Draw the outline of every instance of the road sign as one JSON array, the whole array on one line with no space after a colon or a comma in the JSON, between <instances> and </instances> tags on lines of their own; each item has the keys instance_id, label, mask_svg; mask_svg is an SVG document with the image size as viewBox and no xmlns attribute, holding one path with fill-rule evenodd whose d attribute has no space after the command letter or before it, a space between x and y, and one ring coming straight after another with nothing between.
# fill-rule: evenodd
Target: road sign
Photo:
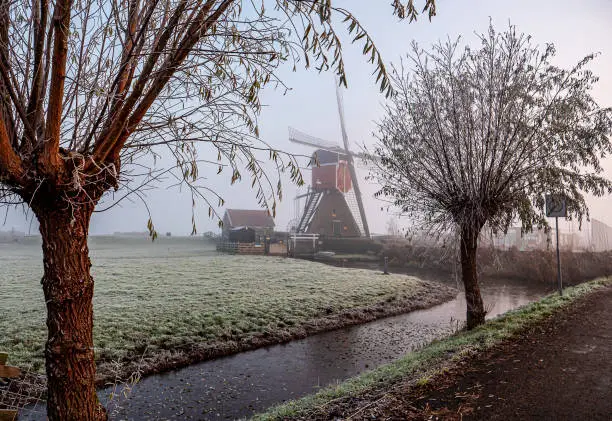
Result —
<instances>
[{"instance_id":1,"label":"road sign","mask_svg":"<svg viewBox=\"0 0 612 421\"><path fill-rule=\"evenodd\" d=\"M546 217L555 217L555 222L557 262L558 280L558 286L560 295L562 295L563 288L562 284L562 280L560 260L559 239L559 234L558 217L567 217L567 208L565 199L562 195L556 194L545 196L546 208Z\"/></svg>"},{"instance_id":2,"label":"road sign","mask_svg":"<svg viewBox=\"0 0 612 421\"><path fill-rule=\"evenodd\" d=\"M546 217L567 217L567 210L565 198L561 195L546 195L545 199L546 203Z\"/></svg>"}]
</instances>

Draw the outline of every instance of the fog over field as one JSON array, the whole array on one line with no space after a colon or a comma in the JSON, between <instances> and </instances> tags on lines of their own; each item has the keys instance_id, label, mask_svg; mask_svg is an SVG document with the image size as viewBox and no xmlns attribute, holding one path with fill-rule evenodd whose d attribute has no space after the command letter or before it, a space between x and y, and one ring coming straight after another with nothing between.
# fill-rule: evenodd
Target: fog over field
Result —
<instances>
[{"instance_id":1,"label":"fog over field","mask_svg":"<svg viewBox=\"0 0 612 421\"><path fill-rule=\"evenodd\" d=\"M437 1L437 14L430 23L424 16L417 23L396 22L388 7L373 8L370 0L343 0L336 3L348 5L368 30L388 62L396 63L407 52L413 39L425 47L440 39L461 35L474 45L474 31L485 32L490 18L497 29L502 30L510 21L518 30L532 35L540 46L552 41L557 47L556 65L569 67L591 52L600 53L590 68L601 78L593 95L604 106L612 105L612 53L608 45L612 36L612 0L586 0L580 3L554 0L498 2L483 0ZM336 106L333 74L283 68L280 74L291 90L265 90L261 102L265 104L260 120L261 137L275 147L291 152L309 155L312 150L288 142L288 125L306 131L315 136L332 141L340 141L340 130ZM372 134L382 114L382 98L371 74L372 68L361 55L361 46L351 46L345 36L345 55L349 86L344 95L348 134L354 150L363 144L372 145L374 138ZM161 188L147 193L147 199L157 230L162 233L187 234L191 231L191 195L169 187L169 179ZM120 231L145 231L148 217L145 207L140 200L126 201L106 212L95 215L90 226L92 234L102 234ZM230 208L257 208L257 201L247 178L236 185L229 187L229 172L216 176L216 166L200 170L207 184L221 194ZM383 233L389 216L385 204L371 197L378 187L366 182L367 169L358 167L359 176L362 180L366 210L372 233ZM295 214L293 199L298 189L286 178L284 182L284 200L279 205L276 219L277 229L284 230ZM11 209L0 225L0 230L16 230L37 233L37 227L30 214L25 215L21 209ZM607 197L591 200L593 217L612 226L611 199ZM198 231L216 230L216 220L208 219L208 207L199 202L196 212ZM607 176L612 178L612 159L607 157L603 163ZM173 164L173 160L163 156L158 166ZM206 158L212 152L203 147L199 154ZM306 181L310 176L309 171L305 171ZM112 202L109 196L106 205Z\"/></svg>"}]
</instances>

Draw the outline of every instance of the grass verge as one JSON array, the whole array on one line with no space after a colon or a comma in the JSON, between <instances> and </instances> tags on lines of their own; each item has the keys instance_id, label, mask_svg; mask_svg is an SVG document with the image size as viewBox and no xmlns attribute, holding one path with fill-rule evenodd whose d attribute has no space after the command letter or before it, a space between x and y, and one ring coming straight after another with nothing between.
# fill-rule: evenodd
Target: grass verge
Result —
<instances>
[{"instance_id":1,"label":"grass verge","mask_svg":"<svg viewBox=\"0 0 612 421\"><path fill-rule=\"evenodd\" d=\"M410 353L395 362L385 365L336 385L328 387L315 394L274 407L268 411L253 417L253 421L266 421L292 419L317 419L334 405L374 391L388 389L400 381L417 383L426 381L430 376L443 369L445 365L454 364L469 355L484 351L544 320L580 298L612 283L612 278L601 278L566 289L563 296L552 294L539 301L509 312L488 322L484 325L471 331L461 331L447 338L435 341L418 351Z\"/></svg>"}]
</instances>

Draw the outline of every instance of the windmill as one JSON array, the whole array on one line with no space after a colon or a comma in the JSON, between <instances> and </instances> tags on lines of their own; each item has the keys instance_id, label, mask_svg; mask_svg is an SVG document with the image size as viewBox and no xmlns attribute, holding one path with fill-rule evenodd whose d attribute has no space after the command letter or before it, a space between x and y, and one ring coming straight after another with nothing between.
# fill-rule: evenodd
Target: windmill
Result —
<instances>
[{"instance_id":1,"label":"windmill","mask_svg":"<svg viewBox=\"0 0 612 421\"><path fill-rule=\"evenodd\" d=\"M313 154L312 181L307 193L296 197L296 201L305 197L305 205L301 214L295 221L293 230L299 233L314 233L339 237L369 237L370 234L354 165L354 158L362 155L350 152L344 117L341 91L337 84L336 90L337 102L343 142L343 146L325 141L309 135L289 127L289 141L316 148Z\"/></svg>"}]
</instances>

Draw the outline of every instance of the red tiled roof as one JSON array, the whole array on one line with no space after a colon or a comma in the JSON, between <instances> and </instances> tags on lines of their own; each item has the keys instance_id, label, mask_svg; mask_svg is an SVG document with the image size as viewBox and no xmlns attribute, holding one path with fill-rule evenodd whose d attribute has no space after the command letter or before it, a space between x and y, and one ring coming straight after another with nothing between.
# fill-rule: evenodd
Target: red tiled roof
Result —
<instances>
[{"instance_id":1,"label":"red tiled roof","mask_svg":"<svg viewBox=\"0 0 612 421\"><path fill-rule=\"evenodd\" d=\"M230 227L239 227L243 226L252 227L269 227L273 228L275 225L273 218L269 215L267 210L255 210L233 209L227 209L226 212L230 223Z\"/></svg>"}]
</instances>

